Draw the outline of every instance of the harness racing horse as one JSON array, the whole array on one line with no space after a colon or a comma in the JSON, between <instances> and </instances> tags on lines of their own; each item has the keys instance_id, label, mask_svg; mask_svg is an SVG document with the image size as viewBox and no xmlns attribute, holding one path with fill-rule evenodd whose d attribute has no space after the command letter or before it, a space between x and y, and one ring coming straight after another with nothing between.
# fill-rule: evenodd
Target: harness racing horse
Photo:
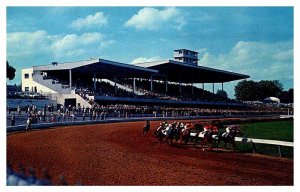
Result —
<instances>
[{"instance_id":1,"label":"harness racing horse","mask_svg":"<svg viewBox=\"0 0 300 192\"><path fill-rule=\"evenodd\" d=\"M227 142L228 144L229 142L235 151L236 146L235 142L235 138L238 134L242 134L242 132L239 126L235 125L231 125L227 127L225 132L219 134L218 138L218 142L217 146L219 146L220 142L223 141L224 143L224 147L226 148L227 146Z\"/></svg>"},{"instance_id":2,"label":"harness racing horse","mask_svg":"<svg viewBox=\"0 0 300 192\"><path fill-rule=\"evenodd\" d=\"M202 147L202 149L205 144L209 144L211 145L210 149L211 149L216 146L218 131L218 130L217 126L213 125L206 125L205 127L204 125L203 131L199 132L196 137L194 144L195 147L199 140Z\"/></svg>"}]
</instances>

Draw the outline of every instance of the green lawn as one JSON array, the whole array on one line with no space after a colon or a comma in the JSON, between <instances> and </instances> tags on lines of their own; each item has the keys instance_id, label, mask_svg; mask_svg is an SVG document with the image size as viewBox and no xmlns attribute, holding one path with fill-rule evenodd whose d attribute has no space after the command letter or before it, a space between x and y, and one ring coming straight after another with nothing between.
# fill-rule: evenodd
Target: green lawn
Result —
<instances>
[{"instance_id":1,"label":"green lawn","mask_svg":"<svg viewBox=\"0 0 300 192\"><path fill-rule=\"evenodd\" d=\"M244 124L242 125L243 137L257 138L262 139L276 140L287 141L293 142L293 120L289 120L287 121L278 121L268 122L250 123Z\"/></svg>"},{"instance_id":2,"label":"green lawn","mask_svg":"<svg viewBox=\"0 0 300 192\"><path fill-rule=\"evenodd\" d=\"M241 126L243 133L242 137L254 138L272 140L276 140L293 142L293 120L286 120L284 121L261 122L255 123L250 123L242 124ZM256 152L261 154L265 154L273 156L277 156L279 155L278 151L278 147L273 145L260 144L256 144ZM237 142L237 148L240 152L245 153L251 153L252 151L252 147L250 143L243 143ZM285 157L292 158L293 156L293 148L291 147L282 147L282 156Z\"/></svg>"}]
</instances>

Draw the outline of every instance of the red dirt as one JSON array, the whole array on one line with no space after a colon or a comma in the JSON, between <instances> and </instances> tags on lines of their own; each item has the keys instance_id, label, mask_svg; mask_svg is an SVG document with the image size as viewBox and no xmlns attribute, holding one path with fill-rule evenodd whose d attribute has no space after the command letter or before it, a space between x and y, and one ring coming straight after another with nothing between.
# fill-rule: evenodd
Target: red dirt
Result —
<instances>
[{"instance_id":1,"label":"red dirt","mask_svg":"<svg viewBox=\"0 0 300 192\"><path fill-rule=\"evenodd\" d=\"M80 126L64 127L52 129L33 131L15 133L7 135L7 161L18 171L17 164L22 163L27 169L30 167L34 168L41 179L42 177L42 170L47 169L53 180L55 185L59 185L59 178L62 174L66 179L69 185L73 185L79 182L83 185L293 185L293 160L232 152L203 151L199 148L194 148L191 146L178 145L172 146L165 144L160 145L152 133L160 122L151 122L151 128L150 133L147 137L143 137L141 128L144 122L131 122L129 123L116 123Z\"/></svg>"}]
</instances>

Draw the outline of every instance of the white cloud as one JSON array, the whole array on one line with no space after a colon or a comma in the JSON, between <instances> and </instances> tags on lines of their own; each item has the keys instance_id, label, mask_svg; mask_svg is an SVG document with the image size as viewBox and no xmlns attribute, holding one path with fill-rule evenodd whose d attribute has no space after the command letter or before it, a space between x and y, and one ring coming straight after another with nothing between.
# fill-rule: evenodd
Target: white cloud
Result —
<instances>
[{"instance_id":1,"label":"white cloud","mask_svg":"<svg viewBox=\"0 0 300 192\"><path fill-rule=\"evenodd\" d=\"M180 11L180 10L173 7L169 8L166 8L162 10L147 7L142 9L125 23L124 26L129 27L133 27L136 29L141 30L141 29L154 31L159 29L162 27L171 27L180 30L186 23L185 19L183 15Z\"/></svg>"},{"instance_id":2,"label":"white cloud","mask_svg":"<svg viewBox=\"0 0 300 192\"><path fill-rule=\"evenodd\" d=\"M135 59L131 62L131 64L142 63L146 62L150 62L162 60L163 59L159 56L155 56L153 57L147 58L143 57L139 57Z\"/></svg>"},{"instance_id":3,"label":"white cloud","mask_svg":"<svg viewBox=\"0 0 300 192\"><path fill-rule=\"evenodd\" d=\"M7 33L7 52L8 56L14 57L19 55L21 54L24 56L36 55L38 54L45 53L49 52L48 47L50 40L48 36L47 37L47 32L42 30L41 30L30 33L31 32L21 32Z\"/></svg>"},{"instance_id":4,"label":"white cloud","mask_svg":"<svg viewBox=\"0 0 300 192\"><path fill-rule=\"evenodd\" d=\"M293 43L292 41L278 42L273 43L255 42L248 42L240 41L227 53L216 55L212 54L207 51L199 58L199 65L221 69L249 75L250 75L250 79L257 81L264 80L279 80L283 84L285 88L289 88L293 86Z\"/></svg>"},{"instance_id":5,"label":"white cloud","mask_svg":"<svg viewBox=\"0 0 300 192\"><path fill-rule=\"evenodd\" d=\"M80 30L83 28L100 27L106 25L107 25L107 17L102 13L104 12L98 12L94 14L96 15L88 15L87 17L83 18L79 18L73 21L70 25L70 27L75 29Z\"/></svg>"},{"instance_id":6,"label":"white cloud","mask_svg":"<svg viewBox=\"0 0 300 192\"><path fill-rule=\"evenodd\" d=\"M18 58L21 60L31 59L43 56L51 59L60 60L72 60L77 59L88 58L92 55L100 54L100 50L101 51L116 42L111 39L107 39L103 34L99 33L84 33L79 35L75 34L57 35L51 35L44 31L37 31L32 33L28 32L7 33L7 53L8 57L15 60Z\"/></svg>"},{"instance_id":7,"label":"white cloud","mask_svg":"<svg viewBox=\"0 0 300 192\"><path fill-rule=\"evenodd\" d=\"M116 43L116 40L104 40L106 41L102 41L100 45L100 49L104 49Z\"/></svg>"},{"instance_id":8,"label":"white cloud","mask_svg":"<svg viewBox=\"0 0 300 192\"><path fill-rule=\"evenodd\" d=\"M75 56L74 57L84 54L87 50L88 52L88 47L94 44L100 44L101 40L103 39L103 35L99 33L85 33L79 36L75 34L69 34L62 37L56 38L52 45L51 46L52 51L53 49L54 56L55 58L59 58L64 56L65 55L69 57Z\"/></svg>"}]
</instances>

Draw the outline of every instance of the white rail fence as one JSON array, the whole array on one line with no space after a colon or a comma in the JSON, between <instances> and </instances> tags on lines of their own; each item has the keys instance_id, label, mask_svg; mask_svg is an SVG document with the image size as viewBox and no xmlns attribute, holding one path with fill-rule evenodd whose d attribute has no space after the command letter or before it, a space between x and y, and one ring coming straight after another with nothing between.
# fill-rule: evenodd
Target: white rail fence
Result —
<instances>
[{"instance_id":1,"label":"white rail fence","mask_svg":"<svg viewBox=\"0 0 300 192\"><path fill-rule=\"evenodd\" d=\"M290 147L294 147L294 143L293 142L289 142L276 140L268 140L262 139L248 138L236 137L235 140L236 141L243 143L250 143L252 146L253 153L256 153L256 144L262 144L273 145L277 146L279 156L282 157L282 146Z\"/></svg>"}]
</instances>

